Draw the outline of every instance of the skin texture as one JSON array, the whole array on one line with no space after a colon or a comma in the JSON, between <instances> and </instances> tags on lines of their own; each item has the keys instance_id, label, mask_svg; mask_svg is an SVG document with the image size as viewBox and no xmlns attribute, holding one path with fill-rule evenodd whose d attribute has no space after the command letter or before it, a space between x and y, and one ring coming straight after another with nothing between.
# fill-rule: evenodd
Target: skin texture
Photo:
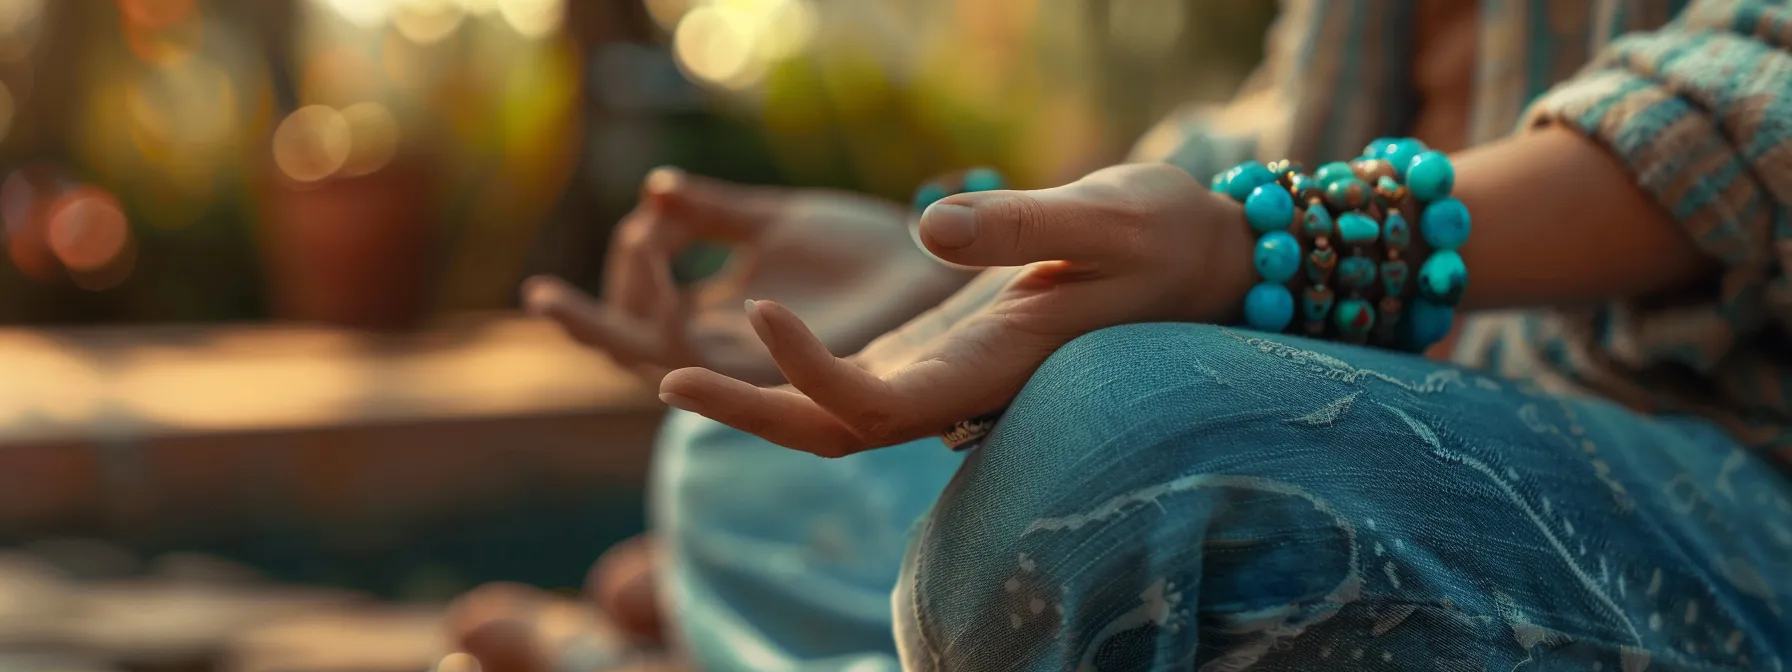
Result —
<instances>
[{"instance_id":1,"label":"skin texture","mask_svg":"<svg viewBox=\"0 0 1792 672\"><path fill-rule=\"evenodd\" d=\"M946 302L844 360L831 355L793 311L771 300L745 306L756 330L793 389L765 389L703 369L682 369L667 376L660 387L667 403L712 418L785 446L832 457L935 435L958 420L998 410L1012 398L1037 366L1070 339L1104 327L1140 321L1230 321L1254 279L1249 252L1253 243L1246 227L1190 223L1242 223L1242 207L1204 188L1182 170L1165 164L1139 164L1105 169L1067 186L1032 192L1007 191L957 195L935 204L921 220L921 238L931 252L956 265L995 266Z\"/></svg>"},{"instance_id":2,"label":"skin texture","mask_svg":"<svg viewBox=\"0 0 1792 672\"><path fill-rule=\"evenodd\" d=\"M951 294L972 276L967 271L944 268L915 247L907 229L908 216L904 208L868 197L836 192L748 187L688 175L674 169L660 169L643 182L641 205L617 226L606 262L605 295L592 297L553 277L536 277L526 282L522 292L527 309L556 320L572 337L611 356L651 384L676 367L702 366L754 383L777 383L782 379L739 307L749 296L773 296L812 317L816 334L831 351L849 353ZM698 239L735 245L736 254L717 276L681 290L670 273L674 256Z\"/></svg>"},{"instance_id":3,"label":"skin texture","mask_svg":"<svg viewBox=\"0 0 1792 672\"><path fill-rule=\"evenodd\" d=\"M662 400L785 446L824 456L839 456L936 435L954 422L1001 409L1050 353L1077 336L1106 326L1152 321L1229 322L1255 278L1249 263L1250 240L1238 207L1168 166L1140 165L1107 169L1066 187L1034 192L990 192L951 197L930 208L921 222L922 240L938 257L958 264L1021 268L990 270L946 302L846 359L831 355L795 313L771 301L750 302L745 311L791 387L767 389L697 367L672 372L661 383ZM1469 308L1554 305L1648 295L1687 286L1713 266L1609 153L1572 129L1550 127L1457 155L1458 193L1475 214L1475 234L1462 251L1474 279L1464 300ZM967 210L976 223L969 235L963 221Z\"/></svg>"},{"instance_id":4,"label":"skin texture","mask_svg":"<svg viewBox=\"0 0 1792 672\"><path fill-rule=\"evenodd\" d=\"M1522 306L1644 295L1693 283L1712 271L1712 262L1699 255L1662 211L1634 186L1634 178L1599 146L1571 131L1548 129L1505 143L1455 155L1459 176L1457 192L1476 214L1475 234L1463 252L1473 279L1466 301L1470 307ZM1412 134L1437 149L1456 153L1467 144L1478 3L1455 0L1429 0L1418 4L1418 67L1412 77L1422 105ZM753 312L803 316L832 353L852 353L878 333L828 326L846 321L829 315L826 299L807 306L788 292L794 283L755 283L740 281L702 305L706 323L730 325L706 358L693 352L653 357L647 375L710 361L712 370L749 382L774 383L782 380L757 336L742 304L745 298L772 299L795 311L757 308ZM634 298L634 312L653 303L654 282L637 282L598 300L572 293L535 300L534 291L563 292L553 281L534 281L530 305L553 316L575 336L599 349L624 338L603 333L644 326L645 321L615 322L619 329L603 330L606 318L591 306ZM992 315L988 306L1024 270L1002 267L987 272L944 304L883 340L907 343L941 340L974 314ZM768 212L805 210L715 191L704 208L680 209L676 201L654 197L663 190L649 180L640 209L628 222L662 217L775 219ZM801 248L828 237L820 223L771 225L794 233L755 248L765 264L778 267L810 259ZM617 572L616 584L649 591L652 577L631 564L599 562L593 578ZM624 620L658 624L650 602L619 599L604 602L606 610ZM653 267L652 255L612 253L610 269ZM915 298L886 328L936 303ZM883 254L899 255L912 249L911 243L888 236ZM906 262L893 266L931 285L933 276ZM902 361L901 348L885 345L883 368ZM758 192L772 199L803 200L794 192ZM939 283L948 292L966 277L946 275ZM816 423L839 438L833 415ZM762 320L767 330L803 326ZM721 383L702 374L686 373L679 377ZM855 201L873 211L895 207ZM707 228L700 220L684 227Z\"/></svg>"}]
</instances>

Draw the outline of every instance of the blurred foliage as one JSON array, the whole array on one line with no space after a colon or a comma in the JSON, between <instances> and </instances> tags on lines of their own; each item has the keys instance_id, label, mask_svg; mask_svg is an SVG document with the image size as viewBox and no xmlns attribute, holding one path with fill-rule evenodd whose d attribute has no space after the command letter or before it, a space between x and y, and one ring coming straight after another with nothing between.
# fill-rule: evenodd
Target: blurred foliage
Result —
<instances>
[{"instance_id":1,"label":"blurred foliage","mask_svg":"<svg viewBox=\"0 0 1792 672\"><path fill-rule=\"evenodd\" d=\"M912 186L933 174L974 164L999 166L1023 185L1053 184L1117 159L1152 120L1183 101L1223 97L1257 56L1272 0L279 0L0 0L0 165L8 174L0 195L7 253L0 257L0 323L39 323L316 319L373 327L405 326L434 312L507 306L516 282L528 272L554 272L594 290L609 226L631 207L640 176L662 163L739 181L855 189L905 201Z\"/></svg>"}]
</instances>

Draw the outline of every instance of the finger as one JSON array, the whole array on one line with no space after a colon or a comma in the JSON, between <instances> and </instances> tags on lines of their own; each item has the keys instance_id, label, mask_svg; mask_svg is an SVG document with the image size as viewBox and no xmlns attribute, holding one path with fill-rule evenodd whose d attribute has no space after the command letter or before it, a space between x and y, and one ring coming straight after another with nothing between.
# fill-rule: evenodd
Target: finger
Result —
<instances>
[{"instance_id":1,"label":"finger","mask_svg":"<svg viewBox=\"0 0 1792 672\"><path fill-rule=\"evenodd\" d=\"M1059 260L1093 264L1127 258L1138 243L1138 217L1132 211L1124 187L1102 182L1080 182L1062 187L1036 191L997 191L962 194L946 198L927 208L920 222L920 236L927 249L945 261L966 266L1018 266L1033 262Z\"/></svg>"},{"instance_id":2,"label":"finger","mask_svg":"<svg viewBox=\"0 0 1792 672\"><path fill-rule=\"evenodd\" d=\"M640 320L621 314L561 280L546 276L536 276L524 282L523 303L530 313L550 318L578 342L604 351L624 365L659 361L664 351L659 340L654 337L653 330Z\"/></svg>"},{"instance_id":3,"label":"finger","mask_svg":"<svg viewBox=\"0 0 1792 672\"><path fill-rule=\"evenodd\" d=\"M638 208L620 222L612 235L604 266L603 297L606 304L614 306L625 314L635 316L647 316L656 309L653 293L658 281L653 275L654 267L642 263L656 257L668 260L686 245L687 240L673 240L680 237L673 227L662 226L664 216L650 208Z\"/></svg>"},{"instance_id":4,"label":"finger","mask_svg":"<svg viewBox=\"0 0 1792 672\"><path fill-rule=\"evenodd\" d=\"M755 237L775 216L778 201L775 191L764 187L749 186L693 175L675 168L659 168L652 172L644 182L642 200L666 216L665 224L681 227L684 235L738 242Z\"/></svg>"},{"instance_id":5,"label":"finger","mask_svg":"<svg viewBox=\"0 0 1792 672\"><path fill-rule=\"evenodd\" d=\"M661 382L659 398L670 406L701 415L782 446L826 457L840 457L862 449L866 445L857 436L808 397L790 390L761 388L705 369L688 368L671 372Z\"/></svg>"},{"instance_id":6,"label":"finger","mask_svg":"<svg viewBox=\"0 0 1792 672\"><path fill-rule=\"evenodd\" d=\"M926 357L881 379L849 361L832 356L794 313L770 301L758 301L749 315L777 364L792 385L808 399L838 419L860 441L863 448L882 447L939 434L955 422L991 411L1006 397L999 388L1018 375L940 356ZM979 327L973 325L955 330L960 338L976 338ZM996 358L1005 362L1013 357Z\"/></svg>"},{"instance_id":7,"label":"finger","mask_svg":"<svg viewBox=\"0 0 1792 672\"><path fill-rule=\"evenodd\" d=\"M883 418L861 416L862 401L888 397L888 391L882 380L847 360L834 356L813 332L790 310L772 301L747 301L746 308L750 322L787 381L853 429L880 428Z\"/></svg>"}]
</instances>

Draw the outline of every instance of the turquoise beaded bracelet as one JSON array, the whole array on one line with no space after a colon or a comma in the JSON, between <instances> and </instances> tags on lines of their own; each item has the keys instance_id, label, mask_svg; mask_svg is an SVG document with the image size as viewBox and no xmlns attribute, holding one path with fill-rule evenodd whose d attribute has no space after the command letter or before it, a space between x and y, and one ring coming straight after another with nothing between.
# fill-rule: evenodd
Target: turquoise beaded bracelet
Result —
<instances>
[{"instance_id":1,"label":"turquoise beaded bracelet","mask_svg":"<svg viewBox=\"0 0 1792 672\"><path fill-rule=\"evenodd\" d=\"M956 194L1001 190L1006 188L1006 181L1001 173L991 168L981 167L966 170L959 174L934 179L923 184L917 191L912 202L913 212L918 215L922 213L935 202Z\"/></svg>"},{"instance_id":2,"label":"turquoise beaded bracelet","mask_svg":"<svg viewBox=\"0 0 1792 672\"><path fill-rule=\"evenodd\" d=\"M1419 352L1446 336L1453 324L1455 307L1467 285L1467 269L1456 250L1467 240L1471 228L1468 208L1452 196L1455 170L1447 157L1414 139L1381 138L1369 144L1356 161L1327 163L1309 176L1292 162L1244 163L1214 177L1212 188L1244 204L1246 220L1258 237L1253 260L1260 280L1245 298L1245 321L1251 329L1277 333L1287 330L1297 314L1293 282L1305 266L1298 311L1309 336L1333 335L1356 344L1374 340L1383 345ZM1432 252L1419 267L1416 298L1406 302L1413 217L1418 223L1420 237Z\"/></svg>"}]
</instances>

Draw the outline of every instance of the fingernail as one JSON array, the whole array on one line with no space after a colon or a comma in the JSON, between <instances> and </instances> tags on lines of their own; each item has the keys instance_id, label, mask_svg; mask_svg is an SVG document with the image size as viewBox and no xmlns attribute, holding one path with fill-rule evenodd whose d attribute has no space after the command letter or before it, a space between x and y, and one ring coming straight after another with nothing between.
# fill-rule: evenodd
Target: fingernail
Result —
<instances>
[{"instance_id":1,"label":"fingernail","mask_svg":"<svg viewBox=\"0 0 1792 672\"><path fill-rule=\"evenodd\" d=\"M744 304L745 311L756 332L760 334L762 342L770 348L773 344L770 335L769 325L760 312L756 300L747 299Z\"/></svg>"},{"instance_id":2,"label":"fingernail","mask_svg":"<svg viewBox=\"0 0 1792 672\"><path fill-rule=\"evenodd\" d=\"M675 190L682 177L682 171L672 167L662 167L654 170L649 174L646 180L646 188L648 192L655 194L666 194Z\"/></svg>"},{"instance_id":3,"label":"fingernail","mask_svg":"<svg viewBox=\"0 0 1792 672\"><path fill-rule=\"evenodd\" d=\"M970 245L977 237L978 227L974 211L967 207L938 202L928 208L924 213L922 223L922 231L929 240L942 248L955 249Z\"/></svg>"},{"instance_id":4,"label":"fingernail","mask_svg":"<svg viewBox=\"0 0 1792 672\"><path fill-rule=\"evenodd\" d=\"M700 405L695 399L686 396L668 392L662 392L658 396L662 402L671 407L688 412L697 413L701 414Z\"/></svg>"}]
</instances>

